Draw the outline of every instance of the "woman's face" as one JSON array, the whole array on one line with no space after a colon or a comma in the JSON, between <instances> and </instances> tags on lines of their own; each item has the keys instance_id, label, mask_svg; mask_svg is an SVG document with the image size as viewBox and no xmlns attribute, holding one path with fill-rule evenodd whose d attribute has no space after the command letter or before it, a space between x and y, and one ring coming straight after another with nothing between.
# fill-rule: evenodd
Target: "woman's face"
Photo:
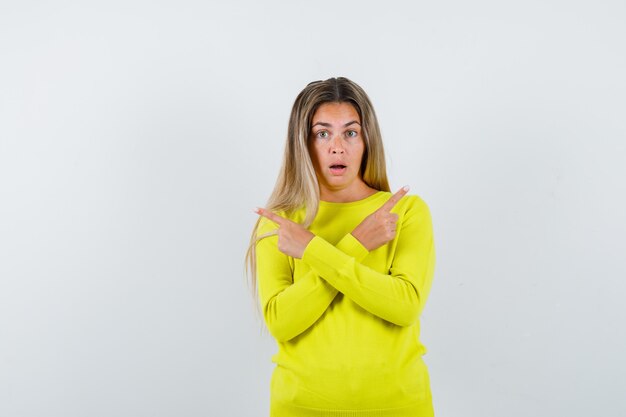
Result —
<instances>
[{"instance_id":1,"label":"woman's face","mask_svg":"<svg viewBox=\"0 0 626 417\"><path fill-rule=\"evenodd\" d=\"M308 146L312 161L315 168L322 195L342 190L358 189L363 182L359 174L361 163L365 148L365 144L362 136L361 121L357 112L352 104L345 102L333 102L320 105L313 116Z\"/></svg>"}]
</instances>

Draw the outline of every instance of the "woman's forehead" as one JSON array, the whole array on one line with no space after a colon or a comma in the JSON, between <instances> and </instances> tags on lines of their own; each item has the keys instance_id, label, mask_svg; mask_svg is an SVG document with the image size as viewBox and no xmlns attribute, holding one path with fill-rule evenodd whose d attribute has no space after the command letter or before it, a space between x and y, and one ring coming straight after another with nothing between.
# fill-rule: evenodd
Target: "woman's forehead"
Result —
<instances>
[{"instance_id":1,"label":"woman's forehead","mask_svg":"<svg viewBox=\"0 0 626 417\"><path fill-rule=\"evenodd\" d=\"M334 125L345 126L358 123L360 125L361 121L358 113L354 106L348 102L332 102L328 103L324 103L319 106L314 113L312 119L312 127L317 124L326 125Z\"/></svg>"}]
</instances>

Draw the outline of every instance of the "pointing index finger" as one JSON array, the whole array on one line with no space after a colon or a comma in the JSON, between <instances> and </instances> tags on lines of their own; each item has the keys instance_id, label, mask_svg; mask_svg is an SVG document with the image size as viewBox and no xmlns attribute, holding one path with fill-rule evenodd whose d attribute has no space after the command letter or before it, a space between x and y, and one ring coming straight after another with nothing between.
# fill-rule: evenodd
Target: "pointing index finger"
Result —
<instances>
[{"instance_id":1,"label":"pointing index finger","mask_svg":"<svg viewBox=\"0 0 626 417\"><path fill-rule=\"evenodd\" d=\"M398 191L393 195L381 206L379 210L390 212L393 208L400 200L409 190L409 186L404 186Z\"/></svg>"},{"instance_id":2,"label":"pointing index finger","mask_svg":"<svg viewBox=\"0 0 626 417\"><path fill-rule=\"evenodd\" d=\"M265 217L281 226L283 225L285 220L283 217L276 214L269 210L267 210L263 208L257 207L254 211L258 214Z\"/></svg>"}]
</instances>

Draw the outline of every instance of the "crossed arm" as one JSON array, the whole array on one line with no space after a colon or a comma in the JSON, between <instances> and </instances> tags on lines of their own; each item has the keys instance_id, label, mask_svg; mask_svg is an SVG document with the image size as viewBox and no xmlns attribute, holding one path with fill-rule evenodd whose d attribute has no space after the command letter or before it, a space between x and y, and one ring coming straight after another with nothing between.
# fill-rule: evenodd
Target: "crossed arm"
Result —
<instances>
[{"instance_id":1,"label":"crossed arm","mask_svg":"<svg viewBox=\"0 0 626 417\"><path fill-rule=\"evenodd\" d=\"M312 269L294 283L288 257L277 249L277 236L271 236L261 240L257 245L257 276L259 283L259 296L264 317L270 331L277 341L286 341L300 334L312 325L325 311L337 294L338 290L322 278ZM353 256L355 260L362 261L369 252L350 234L346 234L337 244L336 249L345 252L346 256Z\"/></svg>"},{"instance_id":2,"label":"crossed arm","mask_svg":"<svg viewBox=\"0 0 626 417\"><path fill-rule=\"evenodd\" d=\"M277 235L262 239L257 245L257 275L259 283L259 297L264 317L270 331L277 341L286 341L304 332L323 314L339 291L371 313L399 326L409 326L418 319L430 290L434 271L435 255L431 219L429 210L424 201L420 200L415 204L409 207L397 232L394 258L388 274L381 273L361 263L370 252L349 232L334 246L320 236L315 236L306 246L302 259L311 269L294 283L288 256L277 249Z\"/></svg>"}]
</instances>

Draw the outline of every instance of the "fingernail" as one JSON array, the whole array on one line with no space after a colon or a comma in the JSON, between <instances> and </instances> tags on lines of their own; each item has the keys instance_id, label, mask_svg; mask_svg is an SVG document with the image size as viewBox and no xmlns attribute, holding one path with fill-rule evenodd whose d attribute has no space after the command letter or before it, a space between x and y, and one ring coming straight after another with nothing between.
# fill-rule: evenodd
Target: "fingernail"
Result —
<instances>
[{"instance_id":1,"label":"fingernail","mask_svg":"<svg viewBox=\"0 0 626 417\"><path fill-rule=\"evenodd\" d=\"M260 211L261 210L257 207L253 209L254 212L258 214Z\"/></svg>"},{"instance_id":2,"label":"fingernail","mask_svg":"<svg viewBox=\"0 0 626 417\"><path fill-rule=\"evenodd\" d=\"M409 185L405 185L403 188L404 191L409 191L410 188Z\"/></svg>"}]
</instances>

